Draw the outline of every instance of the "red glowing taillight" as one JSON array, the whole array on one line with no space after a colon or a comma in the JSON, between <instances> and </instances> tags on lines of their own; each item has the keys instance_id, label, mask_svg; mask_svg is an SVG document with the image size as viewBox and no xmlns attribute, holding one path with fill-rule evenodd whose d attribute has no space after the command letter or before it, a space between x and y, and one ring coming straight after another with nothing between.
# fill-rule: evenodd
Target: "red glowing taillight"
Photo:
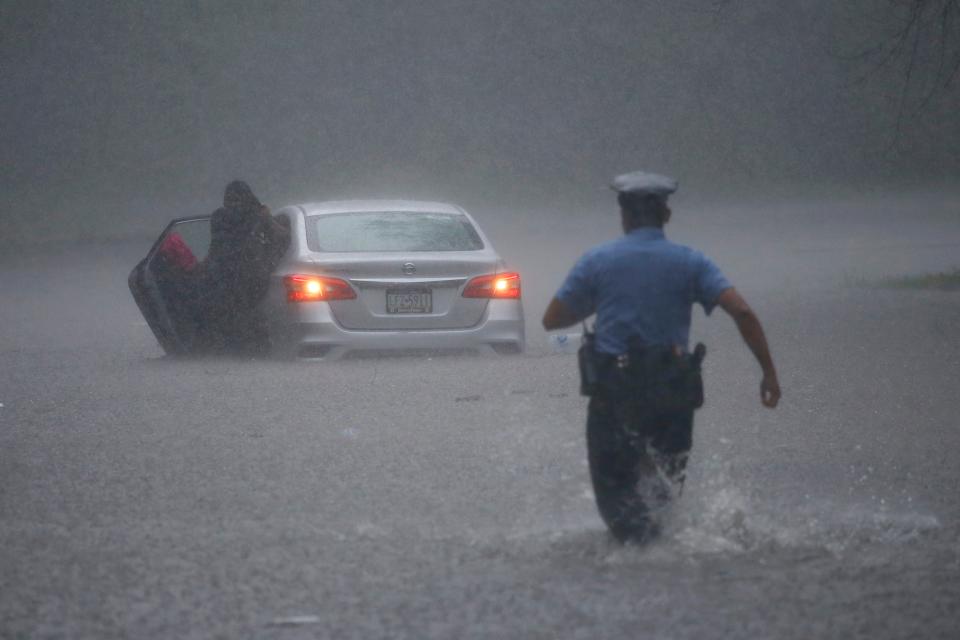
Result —
<instances>
[{"instance_id":1,"label":"red glowing taillight","mask_svg":"<svg viewBox=\"0 0 960 640\"><path fill-rule=\"evenodd\" d=\"M356 298L356 293L345 280L324 276L300 275L291 275L283 278L287 294L287 301L292 302L327 301L352 299Z\"/></svg>"},{"instance_id":2,"label":"red glowing taillight","mask_svg":"<svg viewBox=\"0 0 960 640\"><path fill-rule=\"evenodd\" d=\"M519 273L510 272L498 274L493 274L476 277L469 281L462 294L464 298L494 298L517 299L521 298L521 281Z\"/></svg>"}]
</instances>

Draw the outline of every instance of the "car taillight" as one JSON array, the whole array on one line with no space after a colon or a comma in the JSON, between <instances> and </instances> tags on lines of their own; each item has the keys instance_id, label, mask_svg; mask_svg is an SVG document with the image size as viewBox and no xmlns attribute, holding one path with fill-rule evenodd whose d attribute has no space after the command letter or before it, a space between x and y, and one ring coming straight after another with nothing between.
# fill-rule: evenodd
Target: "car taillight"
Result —
<instances>
[{"instance_id":1,"label":"car taillight","mask_svg":"<svg viewBox=\"0 0 960 640\"><path fill-rule=\"evenodd\" d=\"M292 302L324 301L352 299L356 298L356 293L348 283L342 279L323 276L297 275L291 275L284 278L284 283L287 293L287 301Z\"/></svg>"},{"instance_id":2,"label":"car taillight","mask_svg":"<svg viewBox=\"0 0 960 640\"><path fill-rule=\"evenodd\" d=\"M521 297L521 282L519 273L508 272L510 273L493 274L476 277L469 281L462 294L464 298L498 298L517 299Z\"/></svg>"}]
</instances>

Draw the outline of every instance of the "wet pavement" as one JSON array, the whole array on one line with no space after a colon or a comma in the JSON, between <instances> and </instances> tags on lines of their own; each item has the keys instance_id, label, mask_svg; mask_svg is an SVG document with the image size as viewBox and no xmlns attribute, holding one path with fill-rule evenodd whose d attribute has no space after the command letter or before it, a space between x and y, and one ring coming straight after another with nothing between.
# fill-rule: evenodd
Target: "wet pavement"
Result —
<instances>
[{"instance_id":1,"label":"wet pavement","mask_svg":"<svg viewBox=\"0 0 960 640\"><path fill-rule=\"evenodd\" d=\"M812 638L953 638L960 625L960 481L957 382L960 378L960 293L871 289L859 280L948 267L960 238L960 215L952 200L917 225L891 215L876 225L876 207L845 205L843 224L777 227L759 225L678 223L674 236L703 248L728 271L760 314L771 340L784 390L782 407L768 412L758 402L759 373L728 318L696 316L694 336L708 343L706 407L698 414L689 480L660 540L646 547L620 547L608 537L594 509L583 443L584 399L577 395L574 355L554 355L536 321L566 267L583 247L617 230L575 221L508 234L515 222L485 224L501 252L521 268L530 331L528 353L515 357L392 358L328 363L164 358L126 290L126 274L147 243L119 243L53 251L0 266L0 637L271 638ZM521 253L523 244L562 247L546 256Z\"/></svg>"}]
</instances>

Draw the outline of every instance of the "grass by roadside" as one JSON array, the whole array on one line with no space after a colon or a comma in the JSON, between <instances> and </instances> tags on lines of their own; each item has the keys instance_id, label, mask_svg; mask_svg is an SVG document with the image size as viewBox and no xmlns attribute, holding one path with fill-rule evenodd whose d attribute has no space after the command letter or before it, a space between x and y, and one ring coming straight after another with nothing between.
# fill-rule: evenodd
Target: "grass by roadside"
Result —
<instances>
[{"instance_id":1,"label":"grass by roadside","mask_svg":"<svg viewBox=\"0 0 960 640\"><path fill-rule=\"evenodd\" d=\"M952 270L943 272L919 275L889 277L873 281L861 280L857 284L861 286L899 289L955 291L960 290L960 267Z\"/></svg>"}]
</instances>

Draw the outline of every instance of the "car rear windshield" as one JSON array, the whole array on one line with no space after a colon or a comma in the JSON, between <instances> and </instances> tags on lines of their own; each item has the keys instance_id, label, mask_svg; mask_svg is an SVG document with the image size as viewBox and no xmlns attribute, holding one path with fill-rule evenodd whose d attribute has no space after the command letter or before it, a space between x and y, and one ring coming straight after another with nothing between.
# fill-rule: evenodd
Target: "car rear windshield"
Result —
<instances>
[{"instance_id":1,"label":"car rear windshield","mask_svg":"<svg viewBox=\"0 0 960 640\"><path fill-rule=\"evenodd\" d=\"M475 228L465 216L457 214L422 212L360 212L352 213L317 215L307 217L307 241L311 250L325 252L445 251L467 251L483 249L483 243Z\"/></svg>"}]
</instances>

